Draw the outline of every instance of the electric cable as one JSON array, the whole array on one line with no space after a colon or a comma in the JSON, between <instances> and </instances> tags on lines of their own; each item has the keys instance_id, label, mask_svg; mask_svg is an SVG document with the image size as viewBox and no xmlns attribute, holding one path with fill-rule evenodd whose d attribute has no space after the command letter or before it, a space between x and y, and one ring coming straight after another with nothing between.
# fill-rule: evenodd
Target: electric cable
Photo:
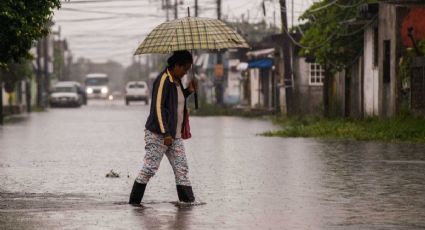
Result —
<instances>
[{"instance_id":1,"label":"electric cable","mask_svg":"<svg viewBox=\"0 0 425 230\"><path fill-rule=\"evenodd\" d=\"M374 23L378 16L379 15L375 15L370 21L370 22L367 23L359 29L353 32L345 34L336 34L339 36L344 37L351 36L358 33L362 31L366 28L373 23Z\"/></svg>"},{"instance_id":2,"label":"electric cable","mask_svg":"<svg viewBox=\"0 0 425 230\"><path fill-rule=\"evenodd\" d=\"M144 14L126 13L120 13L104 11L90 10L80 9L72 8L68 8L64 7L59 10L67 11L84 12L88 13L105 14L121 16L130 17L149 17L162 18L162 16L160 16L157 14Z\"/></svg>"}]
</instances>

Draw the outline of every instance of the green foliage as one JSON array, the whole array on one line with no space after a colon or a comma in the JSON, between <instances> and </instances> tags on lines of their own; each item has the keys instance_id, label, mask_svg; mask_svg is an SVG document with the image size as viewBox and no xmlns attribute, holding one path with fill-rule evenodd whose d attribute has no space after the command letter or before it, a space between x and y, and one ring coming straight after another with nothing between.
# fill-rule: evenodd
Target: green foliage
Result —
<instances>
[{"instance_id":1,"label":"green foliage","mask_svg":"<svg viewBox=\"0 0 425 230\"><path fill-rule=\"evenodd\" d=\"M416 52L415 52L414 48L407 48L400 62L399 67L399 71L398 76L401 80L403 85L403 88L409 87L410 83L411 69L411 65L413 58L417 56ZM422 54L425 54L425 40L421 40L423 41L418 42L418 47Z\"/></svg>"},{"instance_id":2,"label":"green foliage","mask_svg":"<svg viewBox=\"0 0 425 230\"><path fill-rule=\"evenodd\" d=\"M29 52L35 40L48 34L49 23L53 14L53 10L60 7L60 0L2 0L0 3L0 67L5 66L12 61L18 62L22 58L30 58Z\"/></svg>"},{"instance_id":3,"label":"green foliage","mask_svg":"<svg viewBox=\"0 0 425 230\"><path fill-rule=\"evenodd\" d=\"M398 71L397 77L400 79L401 83L400 106L399 114L409 114L411 110L410 105L410 98L411 78L412 74L411 69L411 65L414 58L418 56L414 48L407 48L404 53L400 61ZM425 55L425 40L418 42L418 47L421 53Z\"/></svg>"},{"instance_id":4,"label":"green foliage","mask_svg":"<svg viewBox=\"0 0 425 230\"><path fill-rule=\"evenodd\" d=\"M314 3L300 18L307 21L305 25L307 28L301 42L304 47L301 51L301 55L310 55L316 57L316 62L325 65L331 66L333 71L340 70L351 65L361 53L363 44L363 25L356 25L349 22L356 18L358 13L358 6L369 1L365 0L324 0L319 2Z\"/></svg>"},{"instance_id":5,"label":"green foliage","mask_svg":"<svg viewBox=\"0 0 425 230\"><path fill-rule=\"evenodd\" d=\"M361 120L339 119L325 119L317 117L305 117L303 118L294 118L282 120L276 120L275 122L283 127L281 131L264 133L263 135L270 136L295 137L313 137L339 139L366 140L368 141L373 140L393 142L425 143L425 119L412 117L399 117L387 119L371 118Z\"/></svg>"},{"instance_id":6,"label":"green foliage","mask_svg":"<svg viewBox=\"0 0 425 230\"><path fill-rule=\"evenodd\" d=\"M16 82L30 78L33 74L31 63L28 59L23 59L18 62L14 62L14 61L8 63L6 67L0 68L0 80L4 82L6 91L8 92L12 92L14 90Z\"/></svg>"}]
</instances>

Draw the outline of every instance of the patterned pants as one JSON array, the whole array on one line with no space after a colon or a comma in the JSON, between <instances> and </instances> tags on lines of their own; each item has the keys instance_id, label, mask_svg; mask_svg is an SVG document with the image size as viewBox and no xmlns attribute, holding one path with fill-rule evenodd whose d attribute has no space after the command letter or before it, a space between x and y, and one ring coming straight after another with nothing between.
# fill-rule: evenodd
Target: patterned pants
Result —
<instances>
[{"instance_id":1,"label":"patterned pants","mask_svg":"<svg viewBox=\"0 0 425 230\"><path fill-rule=\"evenodd\" d=\"M142 168L136 180L139 183L146 184L150 179L155 174L159 167L161 161L165 153L171 165L174 172L176 184L179 185L191 186L188 176L188 172L189 170L186 157L183 143L183 139L179 138L175 139L174 138L171 146L164 145L164 139L162 135L155 134L148 130L145 130L145 146L146 154L144 158L144 163Z\"/></svg>"}]
</instances>

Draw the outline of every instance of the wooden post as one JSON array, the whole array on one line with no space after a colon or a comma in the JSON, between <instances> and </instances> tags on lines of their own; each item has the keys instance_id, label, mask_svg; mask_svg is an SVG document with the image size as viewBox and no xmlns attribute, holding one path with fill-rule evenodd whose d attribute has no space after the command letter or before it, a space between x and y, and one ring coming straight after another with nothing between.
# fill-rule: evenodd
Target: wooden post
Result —
<instances>
[{"instance_id":1,"label":"wooden post","mask_svg":"<svg viewBox=\"0 0 425 230\"><path fill-rule=\"evenodd\" d=\"M0 125L3 125L4 121L3 108L3 83L1 79L1 76L0 78Z\"/></svg>"},{"instance_id":2,"label":"wooden post","mask_svg":"<svg viewBox=\"0 0 425 230\"><path fill-rule=\"evenodd\" d=\"M282 32L283 38L282 51L283 55L284 73L284 77L285 93L287 110L288 114L290 113L293 102L292 104L293 98L292 93L293 89L292 76L292 69L291 62L292 56L291 58L292 53L290 49L291 46L289 36L289 32L287 20L287 13L286 0L280 0L281 16Z\"/></svg>"}]
</instances>

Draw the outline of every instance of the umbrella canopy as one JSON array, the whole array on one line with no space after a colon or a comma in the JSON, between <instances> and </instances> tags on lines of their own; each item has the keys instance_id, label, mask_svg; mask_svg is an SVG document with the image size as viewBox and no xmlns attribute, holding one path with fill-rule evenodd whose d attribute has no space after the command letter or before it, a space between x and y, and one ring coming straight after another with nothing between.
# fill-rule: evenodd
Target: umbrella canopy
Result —
<instances>
[{"instance_id":1,"label":"umbrella canopy","mask_svg":"<svg viewBox=\"0 0 425 230\"><path fill-rule=\"evenodd\" d=\"M218 50L228 48L249 48L249 46L245 40L237 33L221 21L216 19L193 17L187 17L167 22L161 24L154 29L139 46L134 55L152 53L170 53L179 50L193 50L197 49Z\"/></svg>"}]
</instances>

